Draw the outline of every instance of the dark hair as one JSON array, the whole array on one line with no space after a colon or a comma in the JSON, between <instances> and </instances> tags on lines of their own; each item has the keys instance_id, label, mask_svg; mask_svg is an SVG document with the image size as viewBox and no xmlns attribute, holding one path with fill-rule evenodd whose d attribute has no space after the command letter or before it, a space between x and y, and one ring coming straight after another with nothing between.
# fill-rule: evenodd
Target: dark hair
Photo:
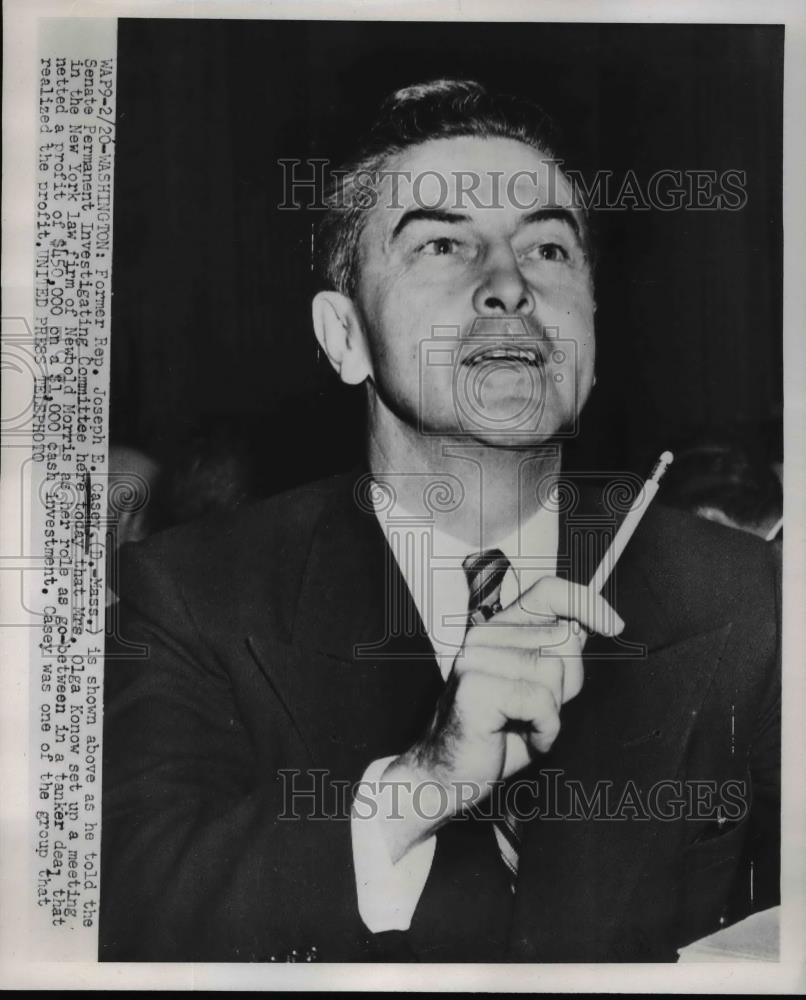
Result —
<instances>
[{"instance_id":1,"label":"dark hair","mask_svg":"<svg viewBox=\"0 0 806 1000\"><path fill-rule=\"evenodd\" d=\"M367 202L361 193L361 180L376 178L388 159L406 149L434 139L468 136L483 138L499 137L517 140L543 153L549 158L556 158L557 130L547 115L538 105L523 98L490 92L475 81L442 79L403 88L390 95L381 106L378 118L362 141L354 158L337 173L337 179L325 198L327 209L320 224L316 244L316 261L320 275L332 288L353 297L358 283L358 245L367 214ZM590 236L587 218L583 210L583 244L588 253Z\"/></svg>"},{"instance_id":2,"label":"dark hair","mask_svg":"<svg viewBox=\"0 0 806 1000\"><path fill-rule=\"evenodd\" d=\"M782 515L783 495L780 481L762 455L756 454L752 446L727 440L703 441L676 454L675 460L665 477L662 489L663 500L670 505L697 512L710 508L719 510L739 526L746 528L758 528L770 521L775 521Z\"/></svg>"}]
</instances>

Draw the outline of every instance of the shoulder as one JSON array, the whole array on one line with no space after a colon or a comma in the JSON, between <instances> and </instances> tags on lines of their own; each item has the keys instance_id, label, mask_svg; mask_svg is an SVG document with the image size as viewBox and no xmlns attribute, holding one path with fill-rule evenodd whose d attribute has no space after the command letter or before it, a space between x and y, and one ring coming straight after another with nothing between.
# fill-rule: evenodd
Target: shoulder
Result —
<instances>
[{"instance_id":1,"label":"shoulder","mask_svg":"<svg viewBox=\"0 0 806 1000\"><path fill-rule=\"evenodd\" d=\"M778 616L778 569L770 546L757 536L711 522L686 512L656 504L649 511L636 532L631 558L638 564L650 588L667 609L674 608L690 623L700 620L702 625L713 624L720 618L735 620L746 615L773 623Z\"/></svg>"},{"instance_id":2,"label":"shoulder","mask_svg":"<svg viewBox=\"0 0 806 1000\"><path fill-rule=\"evenodd\" d=\"M747 532L721 525L690 513L657 503L650 508L641 525L641 539L644 550L652 556L663 557L663 564L671 571L698 567L705 572L728 572L741 569L751 573L769 563L769 546L759 537Z\"/></svg>"},{"instance_id":3,"label":"shoulder","mask_svg":"<svg viewBox=\"0 0 806 1000\"><path fill-rule=\"evenodd\" d=\"M183 581L183 589L238 588L257 576L264 579L280 567L286 580L301 572L311 540L321 521L339 506L337 499L350 494L356 476L352 472L307 484L225 514L216 515L160 532L142 542L124 547L121 557L125 588L127 576L143 572Z\"/></svg>"}]
</instances>

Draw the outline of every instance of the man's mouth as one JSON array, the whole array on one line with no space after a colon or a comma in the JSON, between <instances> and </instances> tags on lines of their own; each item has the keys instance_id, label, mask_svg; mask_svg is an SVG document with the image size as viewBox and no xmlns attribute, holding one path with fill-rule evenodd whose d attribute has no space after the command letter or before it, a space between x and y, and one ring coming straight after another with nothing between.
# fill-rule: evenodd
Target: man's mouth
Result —
<instances>
[{"instance_id":1,"label":"man's mouth","mask_svg":"<svg viewBox=\"0 0 806 1000\"><path fill-rule=\"evenodd\" d=\"M471 351L462 361L463 366L472 367L491 362L521 364L537 368L545 368L545 361L540 348L536 345L486 345Z\"/></svg>"}]
</instances>

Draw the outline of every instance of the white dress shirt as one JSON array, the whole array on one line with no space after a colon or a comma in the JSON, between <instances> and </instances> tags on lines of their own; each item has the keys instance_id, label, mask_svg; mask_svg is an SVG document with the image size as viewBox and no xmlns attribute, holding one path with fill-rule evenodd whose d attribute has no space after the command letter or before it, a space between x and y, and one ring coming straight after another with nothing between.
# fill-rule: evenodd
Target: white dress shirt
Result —
<instances>
[{"instance_id":1,"label":"white dress shirt","mask_svg":"<svg viewBox=\"0 0 806 1000\"><path fill-rule=\"evenodd\" d=\"M396 864L391 861L381 825L407 791L398 785L393 794L390 786L378 788L379 779L396 755L374 761L365 771L350 821L359 912L365 925L373 932L408 929L430 871L436 844L436 835L411 848ZM438 530L422 518L413 518L396 505L393 513L376 509L376 514L424 624L442 674L446 679L465 637L470 589L461 563L467 555L480 549ZM504 539L483 545L485 549L499 548L512 564L501 583L501 602L504 608L518 599L543 575L556 575L558 539L558 517L556 511L541 509ZM524 742L516 733L507 735L507 762L517 770L529 762ZM523 608L529 610L528 595L524 596Z\"/></svg>"}]
</instances>

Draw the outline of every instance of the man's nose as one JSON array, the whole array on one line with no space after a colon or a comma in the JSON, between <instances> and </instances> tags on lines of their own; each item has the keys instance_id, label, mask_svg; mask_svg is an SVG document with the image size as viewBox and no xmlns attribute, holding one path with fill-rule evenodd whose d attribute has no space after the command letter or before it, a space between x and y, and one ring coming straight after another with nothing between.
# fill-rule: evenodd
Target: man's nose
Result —
<instances>
[{"instance_id":1,"label":"man's nose","mask_svg":"<svg viewBox=\"0 0 806 1000\"><path fill-rule=\"evenodd\" d=\"M487 270L474 295L474 307L479 315L516 314L528 315L532 313L535 305L533 295L520 270L512 250L507 248L499 251L488 263Z\"/></svg>"}]
</instances>

